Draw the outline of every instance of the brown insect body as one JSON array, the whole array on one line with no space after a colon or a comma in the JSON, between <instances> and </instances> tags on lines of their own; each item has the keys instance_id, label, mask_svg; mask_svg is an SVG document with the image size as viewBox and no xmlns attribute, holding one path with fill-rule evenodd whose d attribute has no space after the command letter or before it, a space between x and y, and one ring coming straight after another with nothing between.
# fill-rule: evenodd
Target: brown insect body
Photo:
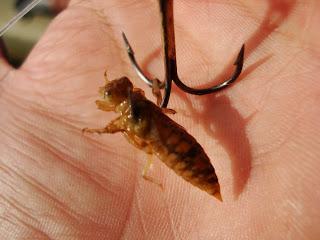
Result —
<instances>
[{"instance_id":1,"label":"brown insect body","mask_svg":"<svg viewBox=\"0 0 320 240\"><path fill-rule=\"evenodd\" d=\"M122 132L126 137L130 143L150 154L155 154L170 168L187 181L221 200L220 189L217 177L208 157L199 143L181 126L168 117L161 108L145 98L144 93L141 89L134 88L132 84L128 78L123 77L112 81L108 81L104 87L100 88L100 92L103 96L104 100L100 100L96 101L98 108L105 111L114 111L120 113L120 116L109 124L103 129L84 129L89 132L109 133Z\"/></svg>"}]
</instances>

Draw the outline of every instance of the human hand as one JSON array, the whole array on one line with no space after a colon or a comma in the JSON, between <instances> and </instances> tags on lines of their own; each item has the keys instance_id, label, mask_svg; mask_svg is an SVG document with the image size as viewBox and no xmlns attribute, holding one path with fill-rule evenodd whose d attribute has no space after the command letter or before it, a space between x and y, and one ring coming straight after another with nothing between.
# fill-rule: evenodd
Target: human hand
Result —
<instances>
[{"instance_id":1,"label":"human hand","mask_svg":"<svg viewBox=\"0 0 320 240\"><path fill-rule=\"evenodd\" d=\"M80 130L85 127L103 127L113 118L115 114L98 111L93 103L98 97L98 87L103 85L103 72L107 68L110 79L126 75L139 87L144 88L151 100L150 91L138 78L130 66L121 37L121 30L126 33L142 66L154 77L163 78L159 16L156 1L71 1L70 6L56 18L21 68L15 71L2 60L0 67L0 107L2 111L0 122L0 170L1 206L0 239L249 239L317 239L320 235L318 227L320 220L318 206L320 196L319 157L319 95L320 49L318 25L320 16L320 4L316 1L213 1L175 1L175 18L178 70L181 78L188 85L196 86L201 84L222 81L231 68L231 64L243 42L246 43L245 66L241 78L229 88L219 93L199 97L185 94L174 87L169 107L178 110L172 118L188 129L202 145L210 158L219 178L224 202L220 203L211 196L184 181L156 159L150 175L164 184L164 191L140 177L146 155L132 146L120 135L83 135Z\"/></svg>"}]
</instances>

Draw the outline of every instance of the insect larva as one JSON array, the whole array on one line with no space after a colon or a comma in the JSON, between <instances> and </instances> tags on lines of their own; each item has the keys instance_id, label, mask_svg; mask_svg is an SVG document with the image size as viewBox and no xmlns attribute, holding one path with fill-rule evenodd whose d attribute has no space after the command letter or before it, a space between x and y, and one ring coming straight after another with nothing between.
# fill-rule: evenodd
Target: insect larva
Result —
<instances>
[{"instance_id":1,"label":"insect larva","mask_svg":"<svg viewBox=\"0 0 320 240\"><path fill-rule=\"evenodd\" d=\"M221 200L220 189L219 183L213 167L208 157L199 143L181 126L168 117L161 108L145 98L144 93L141 89L135 88L127 77L124 77L110 81L106 80L106 84L99 89L104 100L97 100L96 103L98 108L104 111L115 111L121 115L109 123L105 128L99 129L82 129L86 132L109 133L123 132L128 141L138 148L143 150L149 154L153 154L159 157L165 164L188 182Z\"/></svg>"}]
</instances>

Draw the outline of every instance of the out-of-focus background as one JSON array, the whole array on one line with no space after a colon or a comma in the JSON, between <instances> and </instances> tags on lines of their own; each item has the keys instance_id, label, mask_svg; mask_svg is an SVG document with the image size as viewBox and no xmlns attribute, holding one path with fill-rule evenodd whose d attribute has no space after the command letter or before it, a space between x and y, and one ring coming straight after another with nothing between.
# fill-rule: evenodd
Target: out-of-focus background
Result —
<instances>
[{"instance_id":1,"label":"out-of-focus background","mask_svg":"<svg viewBox=\"0 0 320 240\"><path fill-rule=\"evenodd\" d=\"M2 38L3 44L5 48L5 54L9 62L15 67L19 67L27 56L34 45L39 39L44 32L48 25L55 15L59 13L67 4L67 0L62 1L60 0L42 0L33 10L24 17L3 35ZM0 28L28 4L32 0L0 0Z\"/></svg>"}]
</instances>

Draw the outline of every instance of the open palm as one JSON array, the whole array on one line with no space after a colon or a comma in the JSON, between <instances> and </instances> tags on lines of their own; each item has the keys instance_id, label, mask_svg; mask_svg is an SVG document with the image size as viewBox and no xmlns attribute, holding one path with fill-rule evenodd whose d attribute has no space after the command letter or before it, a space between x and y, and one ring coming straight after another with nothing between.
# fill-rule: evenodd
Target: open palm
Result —
<instances>
[{"instance_id":1,"label":"open palm","mask_svg":"<svg viewBox=\"0 0 320 240\"><path fill-rule=\"evenodd\" d=\"M318 173L320 152L320 86L318 77L320 73L320 49L318 25L320 18L320 4L317 0L213 1L175 1L175 13L178 69L181 79L191 87L222 81L232 69L232 62L242 44L246 43L245 69L239 80L231 87L219 93L200 97L188 95L174 87L169 107L178 111L173 118L197 138L206 151L216 169L221 186L224 202L220 202L179 178L160 161L156 161L149 175L163 183L164 190L141 178L141 172L146 156L128 143L121 135L83 135L80 130L85 127L101 127L114 118L115 114L102 112L96 109L94 102L98 97L98 87L103 85L103 73L106 68L110 79L126 75L139 87L144 88L151 100L150 90L137 78L130 65L121 39L121 30L126 33L144 70L152 76L162 79L163 71L158 7L156 1L130 1L74 0L54 21L21 68L15 71L2 60L0 67L0 155L0 239L318 239L320 235L319 224L320 177Z\"/></svg>"}]
</instances>

